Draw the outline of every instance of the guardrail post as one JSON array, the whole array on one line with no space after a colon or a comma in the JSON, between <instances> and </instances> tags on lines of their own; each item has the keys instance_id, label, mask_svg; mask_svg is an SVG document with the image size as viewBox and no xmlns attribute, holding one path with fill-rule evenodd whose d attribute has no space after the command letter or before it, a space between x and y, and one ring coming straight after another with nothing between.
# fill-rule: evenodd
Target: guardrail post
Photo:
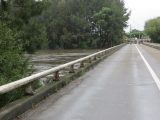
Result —
<instances>
[{"instance_id":1,"label":"guardrail post","mask_svg":"<svg viewBox=\"0 0 160 120\"><path fill-rule=\"evenodd\" d=\"M103 51L101 54L101 57L105 56L104 55Z\"/></svg>"},{"instance_id":2,"label":"guardrail post","mask_svg":"<svg viewBox=\"0 0 160 120\"><path fill-rule=\"evenodd\" d=\"M98 58L101 58L101 54L98 54Z\"/></svg>"},{"instance_id":3,"label":"guardrail post","mask_svg":"<svg viewBox=\"0 0 160 120\"><path fill-rule=\"evenodd\" d=\"M53 82L54 81L59 81L60 80L59 71L56 71L54 74Z\"/></svg>"},{"instance_id":4,"label":"guardrail post","mask_svg":"<svg viewBox=\"0 0 160 120\"><path fill-rule=\"evenodd\" d=\"M84 67L84 63L83 60L80 64L80 68L83 68Z\"/></svg>"},{"instance_id":5,"label":"guardrail post","mask_svg":"<svg viewBox=\"0 0 160 120\"><path fill-rule=\"evenodd\" d=\"M95 62L97 59L97 57L95 55L94 58Z\"/></svg>"},{"instance_id":6,"label":"guardrail post","mask_svg":"<svg viewBox=\"0 0 160 120\"><path fill-rule=\"evenodd\" d=\"M35 91L34 91L31 83L27 85L26 86L25 90L26 94L30 95L34 95L35 93Z\"/></svg>"},{"instance_id":7,"label":"guardrail post","mask_svg":"<svg viewBox=\"0 0 160 120\"><path fill-rule=\"evenodd\" d=\"M105 55L107 55L107 51L105 51Z\"/></svg>"},{"instance_id":8,"label":"guardrail post","mask_svg":"<svg viewBox=\"0 0 160 120\"><path fill-rule=\"evenodd\" d=\"M89 59L89 63L92 63L92 59L90 57Z\"/></svg>"},{"instance_id":9,"label":"guardrail post","mask_svg":"<svg viewBox=\"0 0 160 120\"><path fill-rule=\"evenodd\" d=\"M74 73L75 72L74 69L74 65L71 65L69 73Z\"/></svg>"}]
</instances>

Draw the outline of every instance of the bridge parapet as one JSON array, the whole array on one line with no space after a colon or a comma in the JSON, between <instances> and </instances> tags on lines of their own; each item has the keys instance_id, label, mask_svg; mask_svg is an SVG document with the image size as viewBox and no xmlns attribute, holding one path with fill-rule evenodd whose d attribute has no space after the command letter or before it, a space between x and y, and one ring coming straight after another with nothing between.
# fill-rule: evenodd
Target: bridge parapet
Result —
<instances>
[{"instance_id":1,"label":"bridge parapet","mask_svg":"<svg viewBox=\"0 0 160 120\"><path fill-rule=\"evenodd\" d=\"M26 93L32 96L26 96L20 100L14 101L16 102L11 103L11 105L8 105L3 108L0 108L0 120L5 120L12 119L17 116L23 113L34 106L34 105L38 103L42 100L46 98L48 96L54 93L61 88L70 82L77 77L78 77L90 68L91 68L96 64L106 57L112 54L124 46L126 44L122 44L98 52L90 55L71 62L64 64L61 65L37 74L32 75L28 77L18 80L14 82L10 83L0 86L0 95L1 95L5 94L22 87L24 88L25 86L26 90ZM47 75L52 75L52 81L55 81L47 86L43 87L42 88L42 89L34 91L32 86L34 82L39 80L40 79L49 76ZM69 69L68 70L69 77L65 76L62 78L61 79L60 72L65 69ZM77 62L79 65L80 66L76 69L75 69Z\"/></svg>"},{"instance_id":2,"label":"bridge parapet","mask_svg":"<svg viewBox=\"0 0 160 120\"><path fill-rule=\"evenodd\" d=\"M59 80L59 72L64 69L68 67L70 67L70 72L73 72L74 68L74 65L77 63L81 63L81 67L83 66L84 62L89 61L90 63L94 60L98 58L96 57L100 57L100 58L107 54L108 54L112 51L123 46L123 44L121 45L117 45L119 46L112 47L108 49L104 50L101 51L90 55L79 59L62 65L58 66L40 73L36 74L30 76L16 81L11 83L9 83L5 85L0 86L0 95L3 94L7 93L13 90L27 85L26 93L27 92L29 94L33 94L35 93L31 93L34 91L30 91L28 90L32 88L31 86L32 82L36 81L41 78L45 77L51 74L55 74L53 80Z\"/></svg>"}]
</instances>

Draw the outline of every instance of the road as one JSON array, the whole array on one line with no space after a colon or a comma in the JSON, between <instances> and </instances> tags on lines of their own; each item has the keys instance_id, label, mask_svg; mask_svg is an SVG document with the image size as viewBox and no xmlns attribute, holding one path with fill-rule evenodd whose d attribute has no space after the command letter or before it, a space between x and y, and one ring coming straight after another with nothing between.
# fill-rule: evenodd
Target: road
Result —
<instances>
[{"instance_id":1,"label":"road","mask_svg":"<svg viewBox=\"0 0 160 120\"><path fill-rule=\"evenodd\" d=\"M52 96L38 107L28 113L24 118L26 120L160 120L160 90L158 87L159 82L156 82L156 76L159 81L160 75L160 51L143 45L127 45L100 63L92 70L86 73L86 74L80 78L83 79L80 84L66 94L61 97L55 102L51 102L53 98ZM150 71L148 67L145 62L150 66ZM144 57L144 59L141 58Z\"/></svg>"}]
</instances>

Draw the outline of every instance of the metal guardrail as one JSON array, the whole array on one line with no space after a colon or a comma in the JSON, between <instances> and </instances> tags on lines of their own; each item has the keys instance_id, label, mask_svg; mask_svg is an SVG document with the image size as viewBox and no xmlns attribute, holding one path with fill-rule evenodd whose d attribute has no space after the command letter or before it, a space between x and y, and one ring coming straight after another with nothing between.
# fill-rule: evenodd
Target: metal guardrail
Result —
<instances>
[{"instance_id":1,"label":"metal guardrail","mask_svg":"<svg viewBox=\"0 0 160 120\"><path fill-rule=\"evenodd\" d=\"M39 79L54 73L54 78L58 80L59 78L59 71L60 71L66 68L66 67L70 67L71 71L75 70L74 69L74 65L77 63L80 63L82 68L84 66L84 62L88 60L91 62L89 63L91 63L93 59L97 59L97 57L101 57L110 53L110 51L113 51L122 47L123 46L125 45L123 44L119 45L118 45L101 51L90 55L79 59L68 63L64 64L61 65L45 71L43 72L41 72L37 74L32 75L28 77L18 80L14 82L13 82L0 86L0 95L4 94L21 87L26 86L26 92L29 94L35 94L33 93L32 84L33 82Z\"/></svg>"}]
</instances>

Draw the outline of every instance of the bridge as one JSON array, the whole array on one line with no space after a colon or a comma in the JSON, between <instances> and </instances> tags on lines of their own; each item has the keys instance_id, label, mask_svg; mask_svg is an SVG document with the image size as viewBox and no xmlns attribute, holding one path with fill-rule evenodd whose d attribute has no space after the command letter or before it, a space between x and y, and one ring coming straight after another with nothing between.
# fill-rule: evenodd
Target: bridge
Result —
<instances>
[{"instance_id":1,"label":"bridge","mask_svg":"<svg viewBox=\"0 0 160 120\"><path fill-rule=\"evenodd\" d=\"M2 95L21 87L25 87L26 92L30 95L20 100L18 100L5 107L0 110L0 120L4 120L16 118L16 119L29 120L99 120L160 120L160 113L159 115L160 108L160 71L159 73L160 65L160 45L148 43L142 44L123 44L101 51L85 57L37 74L22 79L2 86L0 86L0 95ZM49 84L45 86L40 90L34 90L31 83L49 75L52 75L54 82ZM65 69L69 69L68 75L62 77L58 74ZM76 70L76 65L78 66ZM85 71L90 70L87 72ZM66 86L64 85L69 84Z\"/></svg>"}]
</instances>

